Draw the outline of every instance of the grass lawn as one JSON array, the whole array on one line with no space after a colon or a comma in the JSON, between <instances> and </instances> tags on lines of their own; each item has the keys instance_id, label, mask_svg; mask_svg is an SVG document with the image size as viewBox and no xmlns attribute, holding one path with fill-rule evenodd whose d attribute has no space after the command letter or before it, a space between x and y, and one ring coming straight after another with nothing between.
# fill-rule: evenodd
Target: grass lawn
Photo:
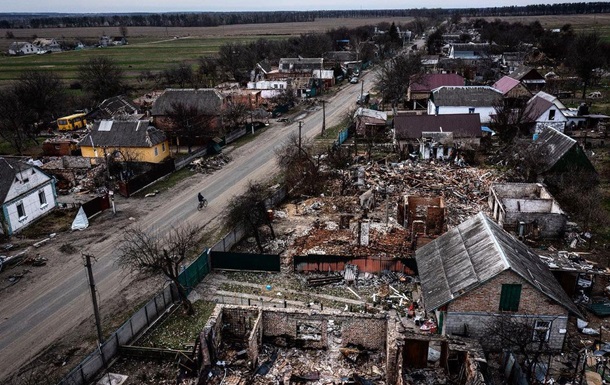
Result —
<instances>
[{"instance_id":1,"label":"grass lawn","mask_svg":"<svg viewBox=\"0 0 610 385\"><path fill-rule=\"evenodd\" d=\"M86 49L77 51L68 51L46 55L33 55L16 57L0 56L0 86L18 78L23 71L29 70L54 72L58 74L68 83L77 80L79 66L86 62L90 57L101 56L108 57L117 63L124 71L128 81L135 84L139 75L144 71L159 72L175 64L183 62L195 63L199 57L215 55L221 46L227 43L242 43L256 40L262 37L254 35L252 36L218 37L189 37L177 39L162 40L149 38L133 39L140 42L122 46ZM276 39L287 38L281 36L265 37L267 39Z\"/></svg>"},{"instance_id":2,"label":"grass lawn","mask_svg":"<svg viewBox=\"0 0 610 385\"><path fill-rule=\"evenodd\" d=\"M200 334L213 311L216 303L200 300L193 303L195 311L195 315L191 316L184 315L180 307L174 312L148 336L139 342L139 346L166 348L175 349L185 349L189 345L194 343L196 338Z\"/></svg>"}]
</instances>

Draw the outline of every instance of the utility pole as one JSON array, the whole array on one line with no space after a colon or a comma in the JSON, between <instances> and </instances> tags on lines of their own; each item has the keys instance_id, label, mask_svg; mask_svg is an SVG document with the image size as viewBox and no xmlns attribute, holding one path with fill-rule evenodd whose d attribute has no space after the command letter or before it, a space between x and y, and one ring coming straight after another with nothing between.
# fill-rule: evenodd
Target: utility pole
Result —
<instances>
[{"instance_id":1,"label":"utility pole","mask_svg":"<svg viewBox=\"0 0 610 385\"><path fill-rule=\"evenodd\" d=\"M363 105L364 103L363 98L363 94L364 78L361 82L361 91L360 100Z\"/></svg>"},{"instance_id":2,"label":"utility pole","mask_svg":"<svg viewBox=\"0 0 610 385\"><path fill-rule=\"evenodd\" d=\"M299 151L301 151L302 139L300 138L302 138L301 134L302 130L301 131L303 122L300 120L298 121L299 129L299 140L298 144L299 148Z\"/></svg>"},{"instance_id":3,"label":"utility pole","mask_svg":"<svg viewBox=\"0 0 610 385\"><path fill-rule=\"evenodd\" d=\"M323 138L325 131L325 105L326 101L324 100L322 100L323 116L322 128L321 135Z\"/></svg>"},{"instance_id":4,"label":"utility pole","mask_svg":"<svg viewBox=\"0 0 610 385\"><path fill-rule=\"evenodd\" d=\"M97 301L95 285L92 271L92 267L91 260L92 256L88 254L82 254L85 259L85 266L87 270L88 274L88 279L90 287L91 294L94 313L97 331L99 344L101 345L103 342L103 337Z\"/></svg>"}]
</instances>

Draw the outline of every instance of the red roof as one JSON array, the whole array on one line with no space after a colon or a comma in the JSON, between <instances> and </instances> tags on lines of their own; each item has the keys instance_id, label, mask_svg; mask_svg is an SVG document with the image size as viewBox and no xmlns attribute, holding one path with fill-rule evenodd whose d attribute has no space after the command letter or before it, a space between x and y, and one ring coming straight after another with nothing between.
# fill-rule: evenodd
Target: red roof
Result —
<instances>
[{"instance_id":1,"label":"red roof","mask_svg":"<svg viewBox=\"0 0 610 385\"><path fill-rule=\"evenodd\" d=\"M413 82L410 87L412 92L428 92L436 88L443 86L465 86L465 81L463 77L457 74L425 74L418 80Z\"/></svg>"},{"instance_id":2,"label":"red roof","mask_svg":"<svg viewBox=\"0 0 610 385\"><path fill-rule=\"evenodd\" d=\"M521 82L513 78L508 76L504 76L495 83L493 84L493 88L494 88L500 91L505 95L506 94Z\"/></svg>"}]
</instances>

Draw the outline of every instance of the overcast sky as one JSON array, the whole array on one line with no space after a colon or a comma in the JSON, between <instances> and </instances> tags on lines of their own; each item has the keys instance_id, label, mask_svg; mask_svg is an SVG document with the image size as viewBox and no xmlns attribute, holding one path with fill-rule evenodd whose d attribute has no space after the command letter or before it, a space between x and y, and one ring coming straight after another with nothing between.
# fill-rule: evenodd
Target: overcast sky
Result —
<instances>
[{"instance_id":1,"label":"overcast sky","mask_svg":"<svg viewBox=\"0 0 610 385\"><path fill-rule=\"evenodd\" d=\"M184 12L231 11L324 10L333 9L337 10L364 9L399 9L420 8L424 5L422 1L410 0L389 0L374 2L370 1L338 0L307 0L295 1L257 0L250 1L240 0L176 0L172 1L164 0L107 0L103 1L85 0L0 0L0 13L15 12L37 12L84 13L114 13L137 12ZM546 1L508 0L491 0L483 4L479 1L449 0L438 0L437 2L425 2L425 8L463 8L478 7L482 5L486 7L519 5L582 2L580 0Z\"/></svg>"}]
</instances>

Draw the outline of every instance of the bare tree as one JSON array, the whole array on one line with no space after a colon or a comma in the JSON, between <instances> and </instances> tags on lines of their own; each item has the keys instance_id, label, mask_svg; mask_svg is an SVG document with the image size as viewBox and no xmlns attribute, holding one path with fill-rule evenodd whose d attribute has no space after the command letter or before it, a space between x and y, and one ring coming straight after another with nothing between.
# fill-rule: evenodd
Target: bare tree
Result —
<instances>
[{"instance_id":1,"label":"bare tree","mask_svg":"<svg viewBox=\"0 0 610 385\"><path fill-rule=\"evenodd\" d=\"M78 77L83 87L83 90L89 94L94 103L98 103L110 97L116 96L124 93L127 87L125 83L123 71L114 60L104 56L96 56L90 58L87 62L80 66L78 72Z\"/></svg>"},{"instance_id":2,"label":"bare tree","mask_svg":"<svg viewBox=\"0 0 610 385\"><path fill-rule=\"evenodd\" d=\"M223 111L223 121L230 131L231 130L237 128L244 125L247 119L249 111L249 107L245 104L232 98L229 98L226 107Z\"/></svg>"},{"instance_id":3,"label":"bare tree","mask_svg":"<svg viewBox=\"0 0 610 385\"><path fill-rule=\"evenodd\" d=\"M0 92L0 137L10 144L17 153L21 155L25 149L28 140L35 138L36 133L33 127L30 123L35 120L33 111L26 108L19 98L15 86L11 86Z\"/></svg>"},{"instance_id":4,"label":"bare tree","mask_svg":"<svg viewBox=\"0 0 610 385\"><path fill-rule=\"evenodd\" d=\"M183 63L173 64L169 67L165 69L161 72L161 76L164 80L166 85L169 86L176 85L180 88L184 88L188 86L192 86L193 87L197 86L197 78L193 72L192 67L188 63L182 62Z\"/></svg>"},{"instance_id":5,"label":"bare tree","mask_svg":"<svg viewBox=\"0 0 610 385\"><path fill-rule=\"evenodd\" d=\"M16 85L15 91L23 106L32 112L32 124L48 123L56 119L65 106L66 98L64 85L58 74L52 72L30 71L25 71L20 75Z\"/></svg>"},{"instance_id":6,"label":"bare tree","mask_svg":"<svg viewBox=\"0 0 610 385\"><path fill-rule=\"evenodd\" d=\"M396 107L399 103L403 102L409 87L412 82L417 81L422 74L422 68L420 55L399 55L383 63L377 75L377 85L381 92L384 102L391 102L392 107Z\"/></svg>"},{"instance_id":7,"label":"bare tree","mask_svg":"<svg viewBox=\"0 0 610 385\"><path fill-rule=\"evenodd\" d=\"M576 36L570 48L568 65L573 68L576 73L582 80L582 98L586 99L586 92L593 79L595 74L594 70L605 65L605 59L601 52L602 50L601 39L598 32L594 31L589 33L582 33Z\"/></svg>"},{"instance_id":8,"label":"bare tree","mask_svg":"<svg viewBox=\"0 0 610 385\"><path fill-rule=\"evenodd\" d=\"M186 313L190 315L194 314L194 309L187 295L187 290L178 279L181 268L187 259L190 253L197 245L200 233L203 227L187 224L177 227L172 227L166 235L157 230L146 231L138 227L126 228L123 240L119 247L120 254L118 260L119 266L135 273L149 276L162 274L166 277L176 286L180 300Z\"/></svg>"},{"instance_id":9,"label":"bare tree","mask_svg":"<svg viewBox=\"0 0 610 385\"><path fill-rule=\"evenodd\" d=\"M492 117L491 125L498 135L500 141L506 145L511 144L515 138L527 133L524 126L525 114L525 107L523 104L513 103L509 103L503 99L501 99L494 102L493 106L495 113Z\"/></svg>"},{"instance_id":10,"label":"bare tree","mask_svg":"<svg viewBox=\"0 0 610 385\"><path fill-rule=\"evenodd\" d=\"M172 123L174 128L171 132L178 137L178 140L183 139L188 147L188 152L192 153L192 147L198 138L212 138L218 134L218 130L214 123L215 117L205 114L195 106L189 105L181 102L171 103L170 109L165 111L167 116Z\"/></svg>"},{"instance_id":11,"label":"bare tree","mask_svg":"<svg viewBox=\"0 0 610 385\"><path fill-rule=\"evenodd\" d=\"M256 242L260 252L263 253L264 251L260 229L261 226L267 226L270 230L273 238L275 238L275 234L269 217L267 211L268 208L265 202L268 197L267 191L262 184L250 182L246 192L240 196L235 196L228 202L228 209L227 220L230 225L235 227L242 226L255 237Z\"/></svg>"},{"instance_id":12,"label":"bare tree","mask_svg":"<svg viewBox=\"0 0 610 385\"><path fill-rule=\"evenodd\" d=\"M304 140L294 133L287 140L276 152L276 157L285 180L289 193L294 194L300 194L312 196L317 195L323 191L325 185L326 177L322 171L320 163L322 153L316 153L312 141L308 140Z\"/></svg>"},{"instance_id":13,"label":"bare tree","mask_svg":"<svg viewBox=\"0 0 610 385\"><path fill-rule=\"evenodd\" d=\"M543 320L538 317L531 315L520 315L518 318L510 314L498 314L494 315L490 315L490 319L485 325L485 340L481 342L485 346L497 350L508 350L520 356L525 369L525 374L529 384L534 379L536 366L542 362L543 357L552 353L548 341L549 340L550 326L553 320L547 317Z\"/></svg>"}]
</instances>

